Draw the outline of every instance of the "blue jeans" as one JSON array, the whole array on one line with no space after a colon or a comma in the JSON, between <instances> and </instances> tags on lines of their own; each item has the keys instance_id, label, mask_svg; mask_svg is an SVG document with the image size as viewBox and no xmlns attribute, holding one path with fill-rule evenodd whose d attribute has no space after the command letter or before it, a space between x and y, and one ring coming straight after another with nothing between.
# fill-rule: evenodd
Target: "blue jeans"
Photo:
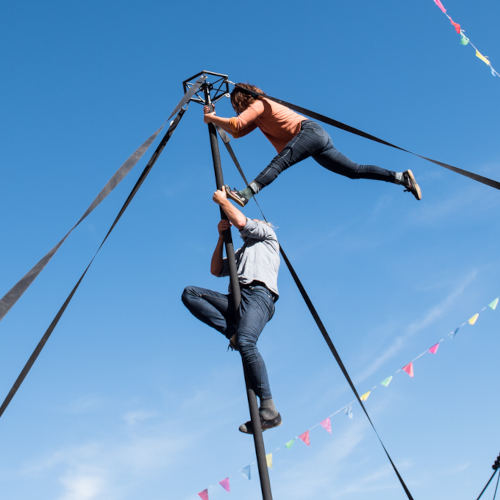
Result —
<instances>
[{"instance_id":1,"label":"blue jeans","mask_svg":"<svg viewBox=\"0 0 500 500\"><path fill-rule=\"evenodd\" d=\"M394 183L399 183L395 176L395 172L373 165L361 165L351 160L337 150L334 146L331 138L321 125L310 120L306 120L302 122L300 131L255 179L262 187L266 186L276 179L279 174L291 166L311 156L322 166L335 173L354 179L364 178L384 181Z\"/></svg>"},{"instance_id":2,"label":"blue jeans","mask_svg":"<svg viewBox=\"0 0 500 500\"><path fill-rule=\"evenodd\" d=\"M266 287L258 285L241 288L241 302L239 310L236 315L231 313L231 301L229 295L198 287L189 286L184 289L182 296L183 303L196 318L222 333L229 339L235 332L237 335L239 350L252 388L261 400L272 398L266 367L263 359L256 346L257 341L264 327L274 314L274 300L270 292Z\"/></svg>"}]
</instances>

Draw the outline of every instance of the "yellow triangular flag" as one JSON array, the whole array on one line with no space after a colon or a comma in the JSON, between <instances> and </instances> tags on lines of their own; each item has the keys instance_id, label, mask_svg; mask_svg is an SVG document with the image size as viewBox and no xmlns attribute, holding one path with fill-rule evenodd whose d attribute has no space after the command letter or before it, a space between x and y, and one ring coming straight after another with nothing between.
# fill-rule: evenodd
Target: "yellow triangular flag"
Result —
<instances>
[{"instance_id":1,"label":"yellow triangular flag","mask_svg":"<svg viewBox=\"0 0 500 500\"><path fill-rule=\"evenodd\" d=\"M487 57L483 55L476 49L476 54L475 52L476 57L477 57L485 63L485 64L490 65L490 62Z\"/></svg>"},{"instance_id":2,"label":"yellow triangular flag","mask_svg":"<svg viewBox=\"0 0 500 500\"><path fill-rule=\"evenodd\" d=\"M474 325L476 322L479 316L479 313L477 313L471 317L468 321L468 322L470 325Z\"/></svg>"},{"instance_id":3,"label":"yellow triangular flag","mask_svg":"<svg viewBox=\"0 0 500 500\"><path fill-rule=\"evenodd\" d=\"M272 453L268 453L266 456L266 461L268 468L272 468Z\"/></svg>"},{"instance_id":4,"label":"yellow triangular flag","mask_svg":"<svg viewBox=\"0 0 500 500\"><path fill-rule=\"evenodd\" d=\"M367 391L367 392L360 396L360 398L362 401L366 401L370 395L371 393L371 391Z\"/></svg>"}]
</instances>

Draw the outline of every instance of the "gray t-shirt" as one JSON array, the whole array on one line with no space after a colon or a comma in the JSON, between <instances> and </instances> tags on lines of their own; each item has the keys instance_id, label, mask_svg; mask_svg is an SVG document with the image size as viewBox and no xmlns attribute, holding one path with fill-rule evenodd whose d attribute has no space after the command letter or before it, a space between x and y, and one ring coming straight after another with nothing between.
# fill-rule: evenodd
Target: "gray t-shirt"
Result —
<instances>
[{"instance_id":1,"label":"gray t-shirt","mask_svg":"<svg viewBox=\"0 0 500 500\"><path fill-rule=\"evenodd\" d=\"M254 281L259 281L265 284L269 290L278 295L277 277L280 263L279 248L279 244L274 230L264 222L254 220L247 218L246 225L240 230L240 234L245 244L239 249L235 253L238 277L241 284L249 284ZM227 258L224 258L221 276L227 276L229 273Z\"/></svg>"}]
</instances>

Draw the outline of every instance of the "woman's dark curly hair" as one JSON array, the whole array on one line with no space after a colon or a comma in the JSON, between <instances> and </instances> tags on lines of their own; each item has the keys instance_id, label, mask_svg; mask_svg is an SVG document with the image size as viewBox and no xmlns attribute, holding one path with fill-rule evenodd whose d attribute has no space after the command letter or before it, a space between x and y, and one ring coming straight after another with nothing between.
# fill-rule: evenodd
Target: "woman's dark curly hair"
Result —
<instances>
[{"instance_id":1,"label":"woman's dark curly hair","mask_svg":"<svg viewBox=\"0 0 500 500\"><path fill-rule=\"evenodd\" d=\"M238 114L244 111L252 103L257 99L261 99L259 97L255 97L241 89L247 89L257 93L264 93L261 89L253 85L246 83L237 83L236 86L231 93L231 103L234 109Z\"/></svg>"}]
</instances>

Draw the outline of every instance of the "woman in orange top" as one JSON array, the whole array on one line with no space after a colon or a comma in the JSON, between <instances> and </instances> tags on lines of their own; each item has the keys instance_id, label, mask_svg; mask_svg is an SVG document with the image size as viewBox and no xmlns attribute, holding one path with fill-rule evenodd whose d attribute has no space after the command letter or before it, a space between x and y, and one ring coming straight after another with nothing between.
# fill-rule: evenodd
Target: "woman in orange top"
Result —
<instances>
[{"instance_id":1,"label":"woman in orange top","mask_svg":"<svg viewBox=\"0 0 500 500\"><path fill-rule=\"evenodd\" d=\"M421 191L411 171L399 172L390 171L374 165L360 165L346 157L333 146L332 140L323 127L288 108L264 97L256 97L244 91L246 89L258 93L263 93L261 89L250 84L238 83L231 93L231 103L238 116L231 118L218 117L208 106L204 107L204 123L214 123L236 138L242 137L258 127L275 147L278 153L267 167L244 189L240 191L227 189L228 196L243 207L253 195L269 184L282 172L289 167L311 156L321 165L331 171L353 179L364 178L384 181L402 185L420 201Z\"/></svg>"}]
</instances>

